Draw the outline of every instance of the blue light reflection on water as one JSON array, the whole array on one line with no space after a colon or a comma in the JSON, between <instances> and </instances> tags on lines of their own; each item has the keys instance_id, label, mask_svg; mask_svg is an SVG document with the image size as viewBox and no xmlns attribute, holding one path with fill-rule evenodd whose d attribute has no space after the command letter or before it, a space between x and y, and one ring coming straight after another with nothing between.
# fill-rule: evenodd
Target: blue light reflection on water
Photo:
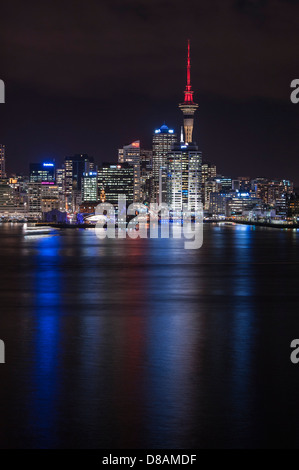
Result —
<instances>
[{"instance_id":1,"label":"blue light reflection on water","mask_svg":"<svg viewBox=\"0 0 299 470\"><path fill-rule=\"evenodd\" d=\"M204 247L197 252L184 250L182 241L174 240L98 241L91 231L64 232L57 236L24 241L10 238L0 245L0 254L4 260L8 249L13 262L8 265L6 277L0 274L6 290L2 291L3 307L11 314L0 316L1 329L7 337L10 347L21 345L15 356L17 378L7 368L0 371L9 390L0 389L0 402L8 404L1 407L0 447L15 442L26 447L96 447L100 448L233 447L282 442L285 434L279 427L272 427L275 419L286 425L291 419L295 437L297 412L294 406L299 375L286 367L284 361L288 361L289 336L293 335L298 323L296 314L299 253L297 233L255 230L247 227L205 227ZM266 369L273 360L270 353L276 345L274 370Z\"/></svg>"},{"instance_id":2,"label":"blue light reflection on water","mask_svg":"<svg viewBox=\"0 0 299 470\"><path fill-rule=\"evenodd\" d=\"M63 278L60 263L59 252L62 240L57 236L43 237L37 240L35 254L32 260L36 267L32 288L32 293L34 297L34 306L33 315L34 321L32 345L35 349L32 376L32 387L31 402L28 410L31 414L29 429L34 432L37 437L38 447L53 447L57 442L57 403L61 384L60 361L61 350L60 346L61 336L61 298Z\"/></svg>"}]
</instances>

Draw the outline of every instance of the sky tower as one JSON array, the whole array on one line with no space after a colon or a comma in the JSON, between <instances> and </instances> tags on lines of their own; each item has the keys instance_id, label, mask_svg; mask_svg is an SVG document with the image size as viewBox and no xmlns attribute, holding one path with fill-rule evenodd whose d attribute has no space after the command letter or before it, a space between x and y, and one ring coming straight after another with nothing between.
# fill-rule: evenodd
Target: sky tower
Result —
<instances>
[{"instance_id":1,"label":"sky tower","mask_svg":"<svg viewBox=\"0 0 299 470\"><path fill-rule=\"evenodd\" d=\"M191 143L192 139L194 123L194 115L199 105L193 101L193 93L191 85L191 71L190 48L190 40L188 40L188 49L187 72L187 82L186 89L184 93L185 97L184 103L179 104L179 107L182 111L184 115L184 123L185 139L185 143Z\"/></svg>"}]
</instances>

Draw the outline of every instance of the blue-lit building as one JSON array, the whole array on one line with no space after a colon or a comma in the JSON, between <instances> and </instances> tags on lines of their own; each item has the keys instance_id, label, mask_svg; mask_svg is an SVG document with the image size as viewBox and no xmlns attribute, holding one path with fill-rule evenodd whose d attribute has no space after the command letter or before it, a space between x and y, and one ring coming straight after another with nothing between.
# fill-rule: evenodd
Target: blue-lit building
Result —
<instances>
[{"instance_id":1,"label":"blue-lit building","mask_svg":"<svg viewBox=\"0 0 299 470\"><path fill-rule=\"evenodd\" d=\"M153 136L152 144L153 148L153 164L152 197L152 202L159 203L166 202L167 196L167 191L166 182L164 177L167 166L167 160L168 154L171 150L173 146L177 143L177 136L173 129L168 128L168 126L164 124L161 128L155 130Z\"/></svg>"},{"instance_id":2,"label":"blue-lit building","mask_svg":"<svg viewBox=\"0 0 299 470\"><path fill-rule=\"evenodd\" d=\"M243 216L257 208L258 206L260 207L262 202L256 195L255 193L248 193L236 192L231 194L231 197L227 201L227 217L234 216Z\"/></svg>"},{"instance_id":3,"label":"blue-lit building","mask_svg":"<svg viewBox=\"0 0 299 470\"><path fill-rule=\"evenodd\" d=\"M55 184L55 164L52 162L46 162L42 163L31 163L30 166L30 183L36 183Z\"/></svg>"}]
</instances>

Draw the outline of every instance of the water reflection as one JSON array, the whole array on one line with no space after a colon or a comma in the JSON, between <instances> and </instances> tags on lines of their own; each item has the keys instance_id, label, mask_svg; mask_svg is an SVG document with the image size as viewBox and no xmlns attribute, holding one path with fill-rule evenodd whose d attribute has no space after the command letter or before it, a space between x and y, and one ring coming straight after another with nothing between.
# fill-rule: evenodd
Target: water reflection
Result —
<instances>
[{"instance_id":1,"label":"water reflection","mask_svg":"<svg viewBox=\"0 0 299 470\"><path fill-rule=\"evenodd\" d=\"M281 429L273 427L274 411L279 422L292 421L292 429L296 431L299 413L294 405L299 384L298 376L284 368L285 345L296 329L297 321L293 306L298 306L298 241L293 232L270 231L248 227L205 227L204 247L196 252L183 250L183 240L98 240L92 231L62 231L58 236L25 240L18 232L0 228L0 256L7 269L0 272L0 289L3 309L0 318L0 331L7 343L11 362L9 368L0 369L1 382L8 386L0 388L0 447L142 448L247 447L287 441ZM274 348L276 369L265 377L264 373L273 359Z\"/></svg>"}]
</instances>

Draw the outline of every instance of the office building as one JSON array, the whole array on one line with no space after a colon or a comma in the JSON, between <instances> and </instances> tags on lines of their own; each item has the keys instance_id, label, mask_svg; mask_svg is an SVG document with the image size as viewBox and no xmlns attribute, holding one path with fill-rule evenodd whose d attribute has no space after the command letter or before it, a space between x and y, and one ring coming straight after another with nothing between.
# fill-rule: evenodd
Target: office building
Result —
<instances>
[{"instance_id":1,"label":"office building","mask_svg":"<svg viewBox=\"0 0 299 470\"><path fill-rule=\"evenodd\" d=\"M153 135L152 143L153 151L153 169L152 192L152 202L159 203L166 202L167 194L167 190L166 183L165 179L163 175L167 174L167 171L162 171L167 168L167 162L168 154L177 142L177 136L174 131L164 124L160 129L156 129Z\"/></svg>"},{"instance_id":2,"label":"office building","mask_svg":"<svg viewBox=\"0 0 299 470\"><path fill-rule=\"evenodd\" d=\"M49 184L47 183L55 184L55 164L52 162L46 162L42 163L31 163L30 166L30 170L29 179L30 183L34 183Z\"/></svg>"},{"instance_id":3,"label":"office building","mask_svg":"<svg viewBox=\"0 0 299 470\"><path fill-rule=\"evenodd\" d=\"M0 217L6 217L8 216L24 214L26 206L20 201L19 194L18 190L10 185L8 179L2 179L0 182Z\"/></svg>"},{"instance_id":4,"label":"office building","mask_svg":"<svg viewBox=\"0 0 299 470\"><path fill-rule=\"evenodd\" d=\"M97 202L98 200L98 173L94 171L92 172L85 173L83 174L82 195L82 203L91 202Z\"/></svg>"},{"instance_id":5,"label":"office building","mask_svg":"<svg viewBox=\"0 0 299 470\"><path fill-rule=\"evenodd\" d=\"M204 209L207 211L211 210L210 209L210 197L211 193L218 193L219 185L216 180L215 178L210 178L205 180L203 191L202 191L204 195L202 199L204 202Z\"/></svg>"},{"instance_id":6,"label":"office building","mask_svg":"<svg viewBox=\"0 0 299 470\"><path fill-rule=\"evenodd\" d=\"M30 182L28 185L28 212L30 217L34 219L40 219L42 214L41 209L41 200L42 184L40 183L34 182Z\"/></svg>"},{"instance_id":7,"label":"office building","mask_svg":"<svg viewBox=\"0 0 299 470\"><path fill-rule=\"evenodd\" d=\"M120 164L127 163L134 168L134 202L140 202L141 198L141 182L140 178L141 174L141 148L140 141L135 141L129 145L125 146L121 149L119 149L118 156L118 161Z\"/></svg>"},{"instance_id":8,"label":"office building","mask_svg":"<svg viewBox=\"0 0 299 470\"><path fill-rule=\"evenodd\" d=\"M217 170L216 165L212 164L209 162L203 162L202 165L202 181L203 187L207 180L212 178L216 178L217 174Z\"/></svg>"},{"instance_id":9,"label":"office building","mask_svg":"<svg viewBox=\"0 0 299 470\"><path fill-rule=\"evenodd\" d=\"M60 212L64 212L66 208L66 204L65 185L65 170L64 166L61 168L56 170L56 184L58 188L59 200L59 208Z\"/></svg>"},{"instance_id":10,"label":"office building","mask_svg":"<svg viewBox=\"0 0 299 470\"><path fill-rule=\"evenodd\" d=\"M65 185L66 207L67 211L72 212L76 212L79 208L82 198L82 186L83 174L95 170L94 158L89 156L86 154L77 154L75 155L66 157L64 165L65 171Z\"/></svg>"},{"instance_id":11,"label":"office building","mask_svg":"<svg viewBox=\"0 0 299 470\"><path fill-rule=\"evenodd\" d=\"M227 201L227 211L226 215L229 217L234 216L232 217L244 216L248 215L249 212L254 210L257 206L260 207L262 202L259 198L256 197L254 193L250 194L251 193L241 193L235 192L230 195Z\"/></svg>"},{"instance_id":12,"label":"office building","mask_svg":"<svg viewBox=\"0 0 299 470\"><path fill-rule=\"evenodd\" d=\"M141 150L140 163L140 182L141 202L145 203L149 203L151 200L151 196L153 176L153 152L150 150Z\"/></svg>"},{"instance_id":13,"label":"office building","mask_svg":"<svg viewBox=\"0 0 299 470\"><path fill-rule=\"evenodd\" d=\"M226 193L215 192L211 192L209 195L209 206L208 210L210 215L217 217L225 217L227 212L227 201L230 197L230 195Z\"/></svg>"},{"instance_id":14,"label":"office building","mask_svg":"<svg viewBox=\"0 0 299 470\"><path fill-rule=\"evenodd\" d=\"M228 193L232 191L232 178L224 176L218 175L217 176L216 180L219 186L219 191L223 193Z\"/></svg>"},{"instance_id":15,"label":"office building","mask_svg":"<svg viewBox=\"0 0 299 470\"><path fill-rule=\"evenodd\" d=\"M134 191L134 181L135 175L133 166L127 163L125 163L114 165L108 163L104 163L98 171L98 193L100 197L100 201L110 203L116 206L118 205L118 197L124 195L126 196L127 204L132 204L135 196Z\"/></svg>"},{"instance_id":16,"label":"office building","mask_svg":"<svg viewBox=\"0 0 299 470\"><path fill-rule=\"evenodd\" d=\"M204 207L207 211L209 204L209 193L215 191L216 191L216 185L215 181L217 173L216 165L212 164L209 162L203 162L202 165L202 201L204 205ZM210 183L206 185L207 181L208 182Z\"/></svg>"},{"instance_id":17,"label":"office building","mask_svg":"<svg viewBox=\"0 0 299 470\"><path fill-rule=\"evenodd\" d=\"M57 185L53 185L49 184L50 185L41 185L40 202L41 210L42 214L46 214L47 213L55 210L58 211L63 212L62 208L60 207L59 194L59 189Z\"/></svg>"},{"instance_id":18,"label":"office building","mask_svg":"<svg viewBox=\"0 0 299 470\"><path fill-rule=\"evenodd\" d=\"M201 173L202 155L195 144L186 145L182 143L174 146L168 157L167 197L167 201L174 213L182 212L184 205L187 205L189 210L193 212L199 209L199 205L201 202L201 193L202 177Z\"/></svg>"}]
</instances>

